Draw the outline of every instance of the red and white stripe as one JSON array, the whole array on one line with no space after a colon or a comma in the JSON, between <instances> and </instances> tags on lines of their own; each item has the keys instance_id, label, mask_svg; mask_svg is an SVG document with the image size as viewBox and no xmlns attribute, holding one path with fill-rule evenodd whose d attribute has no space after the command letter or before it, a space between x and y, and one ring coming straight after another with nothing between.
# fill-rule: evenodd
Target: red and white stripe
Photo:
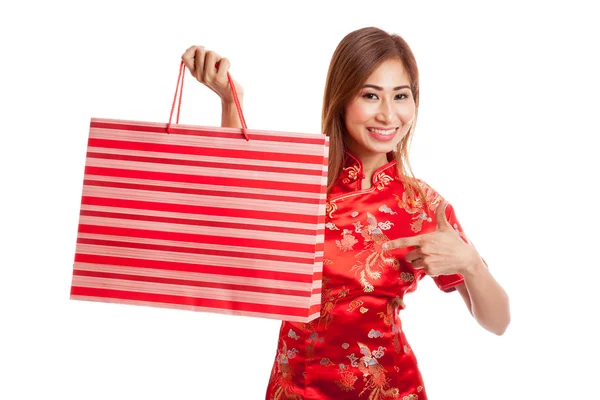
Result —
<instances>
[{"instance_id":1,"label":"red and white stripe","mask_svg":"<svg viewBox=\"0 0 600 400\"><path fill-rule=\"evenodd\" d=\"M250 141L245 140L238 129L174 125L168 135L164 124L102 119L91 119L71 295L72 299L142 305L307 322L317 317L320 311L327 172L328 138L319 135L249 130Z\"/></svg>"}]
</instances>

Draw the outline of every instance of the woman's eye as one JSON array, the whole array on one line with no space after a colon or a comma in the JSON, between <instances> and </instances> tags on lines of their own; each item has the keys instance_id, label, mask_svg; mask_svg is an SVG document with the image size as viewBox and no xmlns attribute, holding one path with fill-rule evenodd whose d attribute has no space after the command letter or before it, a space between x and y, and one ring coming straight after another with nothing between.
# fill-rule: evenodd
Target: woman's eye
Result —
<instances>
[{"instance_id":1,"label":"woman's eye","mask_svg":"<svg viewBox=\"0 0 600 400\"><path fill-rule=\"evenodd\" d=\"M367 93L362 96L362 97L370 100L374 100L378 99L378 96L374 93ZM409 98L409 95L404 93L399 93L401 94L397 94L395 97L396 100L403 100Z\"/></svg>"}]
</instances>

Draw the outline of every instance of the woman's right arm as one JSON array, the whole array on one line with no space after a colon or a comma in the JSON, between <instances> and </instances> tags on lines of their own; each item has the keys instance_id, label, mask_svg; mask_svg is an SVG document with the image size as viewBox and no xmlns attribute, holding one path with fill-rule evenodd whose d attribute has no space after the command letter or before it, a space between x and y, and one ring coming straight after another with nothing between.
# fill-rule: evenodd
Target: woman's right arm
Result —
<instances>
[{"instance_id":1,"label":"woman's right arm","mask_svg":"<svg viewBox=\"0 0 600 400\"><path fill-rule=\"evenodd\" d=\"M212 90L221 98L222 112L221 127L241 128L241 124L227 76L227 72L230 66L229 60L221 57L213 51L208 51L202 46L192 46L185 51L182 57L183 62L193 76L200 82ZM241 85L234 80L235 87L241 107L243 105L243 89ZM219 63L217 68L216 63Z\"/></svg>"}]
</instances>

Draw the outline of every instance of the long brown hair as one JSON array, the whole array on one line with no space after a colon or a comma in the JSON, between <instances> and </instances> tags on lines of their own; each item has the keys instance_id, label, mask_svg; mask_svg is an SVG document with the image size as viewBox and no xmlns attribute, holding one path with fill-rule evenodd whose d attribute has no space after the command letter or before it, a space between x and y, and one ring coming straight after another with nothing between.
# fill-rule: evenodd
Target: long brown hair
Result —
<instances>
[{"instance_id":1,"label":"long brown hair","mask_svg":"<svg viewBox=\"0 0 600 400\"><path fill-rule=\"evenodd\" d=\"M409 148L416 124L419 102L419 75L416 60L409 46L404 39L395 34L390 34L378 28L372 27L367 27L352 32L345 36L338 45L333 55L330 63L325 86L322 114L322 132L330 138L328 173L328 193L332 188L342 171L345 151L345 137L348 133L344 121L344 109L346 104L353 100L373 71L382 63L390 59L400 59L409 77L411 90L415 103L415 115L411 128L399 143L394 153L398 171L407 189L413 193L418 192L426 208L426 198L411 168L408 155Z\"/></svg>"}]
</instances>

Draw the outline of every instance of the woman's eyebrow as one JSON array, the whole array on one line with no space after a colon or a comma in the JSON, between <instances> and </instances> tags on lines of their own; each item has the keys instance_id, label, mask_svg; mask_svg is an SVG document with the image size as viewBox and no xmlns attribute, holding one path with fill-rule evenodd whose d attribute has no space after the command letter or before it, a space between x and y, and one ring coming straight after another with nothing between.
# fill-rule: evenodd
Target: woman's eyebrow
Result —
<instances>
[{"instance_id":1,"label":"woman's eyebrow","mask_svg":"<svg viewBox=\"0 0 600 400\"><path fill-rule=\"evenodd\" d=\"M382 91L385 90L381 87L376 85L369 84L367 84L362 87L364 88L372 88L376 90ZM403 86L398 86L393 88L393 91L402 90L400 89L410 88L410 86L408 85L401 85Z\"/></svg>"}]
</instances>

